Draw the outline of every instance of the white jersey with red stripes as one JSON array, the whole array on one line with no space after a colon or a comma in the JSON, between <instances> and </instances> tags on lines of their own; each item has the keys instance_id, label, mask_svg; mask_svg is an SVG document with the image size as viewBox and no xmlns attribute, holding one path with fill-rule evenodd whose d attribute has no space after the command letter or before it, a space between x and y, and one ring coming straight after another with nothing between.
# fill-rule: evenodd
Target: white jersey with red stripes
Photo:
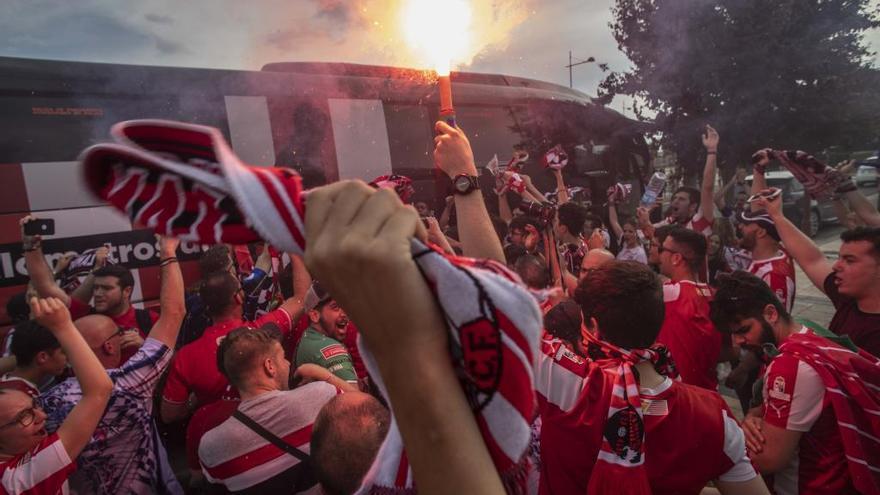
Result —
<instances>
[{"instance_id":1,"label":"white jersey with red stripes","mask_svg":"<svg viewBox=\"0 0 880 495\"><path fill-rule=\"evenodd\" d=\"M0 495L24 494L31 495L45 495L68 494L68 488L67 479L70 473L74 471L75 465L70 458L57 433L53 433L45 438L36 446L28 452L4 461L0 463Z\"/></svg>"},{"instance_id":2,"label":"white jersey with red stripes","mask_svg":"<svg viewBox=\"0 0 880 495\"><path fill-rule=\"evenodd\" d=\"M697 212L684 224L679 224L673 217L669 217L653 225L655 228L667 225L672 225L677 224L681 225L685 228L702 234L707 237L711 235L712 233L713 220L706 219L700 207Z\"/></svg>"},{"instance_id":3,"label":"white jersey with red stripes","mask_svg":"<svg viewBox=\"0 0 880 495\"><path fill-rule=\"evenodd\" d=\"M312 492L316 487L298 485L306 478L305 471L307 467L296 457L280 449L233 416L209 431L203 436L198 449L198 456L204 474L210 483L221 484L233 492L264 489L271 494L275 488L273 482L284 482L291 492ZM258 424L290 445L308 454L313 424L322 407L340 392L337 388L325 382L314 382L289 391L274 391L241 401L238 410Z\"/></svg>"},{"instance_id":4,"label":"white jersey with red stripes","mask_svg":"<svg viewBox=\"0 0 880 495\"><path fill-rule=\"evenodd\" d=\"M793 262L789 255L784 251L780 250L775 257L762 260L753 260L749 266L747 271L762 279L771 289L776 296L785 306L789 314L792 311L796 292L796 275Z\"/></svg>"}]
</instances>

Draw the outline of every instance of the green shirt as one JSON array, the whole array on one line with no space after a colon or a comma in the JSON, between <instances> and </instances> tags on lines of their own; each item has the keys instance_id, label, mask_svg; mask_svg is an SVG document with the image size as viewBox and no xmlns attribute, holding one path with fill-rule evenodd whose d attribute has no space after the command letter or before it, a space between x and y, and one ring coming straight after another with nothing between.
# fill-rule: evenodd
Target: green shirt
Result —
<instances>
[{"instance_id":1,"label":"green shirt","mask_svg":"<svg viewBox=\"0 0 880 495\"><path fill-rule=\"evenodd\" d=\"M316 364L325 368L338 377L350 383L357 383L358 379L354 369L351 357L345 346L338 341L319 332L310 326L304 333L297 348L295 359L295 366L299 368L302 364L311 363Z\"/></svg>"}]
</instances>

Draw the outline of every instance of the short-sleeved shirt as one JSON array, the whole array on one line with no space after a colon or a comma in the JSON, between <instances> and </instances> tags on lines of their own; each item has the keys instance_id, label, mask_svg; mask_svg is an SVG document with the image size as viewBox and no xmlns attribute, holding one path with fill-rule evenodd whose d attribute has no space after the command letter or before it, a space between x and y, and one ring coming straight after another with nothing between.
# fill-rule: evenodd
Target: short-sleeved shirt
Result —
<instances>
[{"instance_id":1,"label":"short-sleeved shirt","mask_svg":"<svg viewBox=\"0 0 880 495\"><path fill-rule=\"evenodd\" d=\"M235 417L231 417L205 434L200 443L198 454L202 469L209 482L223 485L229 490L235 492L247 490L251 493L282 493L301 492L314 487L314 479L309 483L310 475L299 459L283 451L255 432ZM238 410L267 430L303 452L308 454L313 424L322 407L340 392L337 388L325 382L314 382L289 391L272 391L240 402Z\"/></svg>"},{"instance_id":2,"label":"short-sleeved shirt","mask_svg":"<svg viewBox=\"0 0 880 495\"><path fill-rule=\"evenodd\" d=\"M143 338L147 338L147 332L142 331L139 326L136 315L136 308L130 305L128 311L117 316L107 316L111 318L118 327L129 329L137 329ZM95 313L94 308L81 302L75 298L70 297L70 308L71 315L74 320L90 314ZM157 321L159 316L156 311L149 309L149 315L153 325Z\"/></svg>"},{"instance_id":3,"label":"short-sleeved shirt","mask_svg":"<svg viewBox=\"0 0 880 495\"><path fill-rule=\"evenodd\" d=\"M717 390L717 364L721 353L722 335L715 328L709 317L712 290L706 284L683 280L676 282L666 282L663 287L665 307L665 317L657 341L667 346L683 382L711 390Z\"/></svg>"},{"instance_id":4,"label":"short-sleeved shirt","mask_svg":"<svg viewBox=\"0 0 880 495\"><path fill-rule=\"evenodd\" d=\"M199 404L205 404L219 400L226 394L231 392L230 384L217 367L217 350L221 341L234 329L244 326L256 328L269 323L275 323L285 336L289 333L292 325L291 317L284 308L279 308L264 315L252 322L241 320L230 320L215 324L207 328L199 338L181 348L174 359L162 393L163 400L174 403L181 404L186 402L190 393L194 393Z\"/></svg>"},{"instance_id":5,"label":"short-sleeved shirt","mask_svg":"<svg viewBox=\"0 0 880 495\"><path fill-rule=\"evenodd\" d=\"M776 296L783 304L790 313L793 308L796 289L795 279L796 280L795 268L791 259L785 252L780 251L777 255L771 258L762 260L753 260L749 266L747 271L762 279L771 289Z\"/></svg>"},{"instance_id":6,"label":"short-sleeved shirt","mask_svg":"<svg viewBox=\"0 0 880 495\"><path fill-rule=\"evenodd\" d=\"M704 215L701 206L693 217L682 226L688 229L702 234L707 237L712 234L713 221L706 219ZM677 224L674 218L670 217L655 224L654 225L655 228L669 225Z\"/></svg>"},{"instance_id":7,"label":"short-sleeved shirt","mask_svg":"<svg viewBox=\"0 0 880 495\"><path fill-rule=\"evenodd\" d=\"M783 354L773 359L767 368L763 387L764 405L764 422L780 428L803 433L796 455L791 460L788 466L773 476L774 491L778 494L845 494L856 493L850 479L847 461L835 414L821 377L810 365L789 354ZM810 331L804 327L801 332Z\"/></svg>"},{"instance_id":8,"label":"short-sleeved shirt","mask_svg":"<svg viewBox=\"0 0 880 495\"><path fill-rule=\"evenodd\" d=\"M616 257L617 260L626 261L635 261L644 264L648 264L647 256L644 249L640 244L635 247L631 248L625 246L621 248Z\"/></svg>"},{"instance_id":9,"label":"short-sleeved shirt","mask_svg":"<svg viewBox=\"0 0 880 495\"><path fill-rule=\"evenodd\" d=\"M645 429L645 467L654 493L698 493L708 481L715 479L731 482L749 481L757 476L746 453L744 434L724 401L717 393L667 379L655 388L640 387ZM607 420L608 398L585 397L589 361L575 354L560 339L548 338L545 333L535 377L541 420L541 467L540 494L586 493L591 472L601 444L601 435L586 435L584 431L600 431L594 422ZM691 439L687 447L680 442L683 436Z\"/></svg>"},{"instance_id":10,"label":"short-sleeved shirt","mask_svg":"<svg viewBox=\"0 0 880 495\"><path fill-rule=\"evenodd\" d=\"M68 493L67 481L69 476L76 468L56 432L44 438L37 446L27 452L4 461L0 461L0 495L26 494L33 495L52 495Z\"/></svg>"},{"instance_id":11,"label":"short-sleeved shirt","mask_svg":"<svg viewBox=\"0 0 880 495\"><path fill-rule=\"evenodd\" d=\"M201 468L198 457L198 450L201 439L207 432L216 427L228 419L239 404L239 400L224 400L226 399L213 402L200 407L194 412L187 425L185 444L187 463L191 470L200 470Z\"/></svg>"},{"instance_id":12,"label":"short-sleeved shirt","mask_svg":"<svg viewBox=\"0 0 880 495\"><path fill-rule=\"evenodd\" d=\"M100 494L121 494L183 493L171 469L152 416L154 390L161 376L168 367L172 354L171 349L156 339L147 338L137 353L120 368L106 370L114 385L108 405L91 439L77 459L78 470L70 477L71 487L79 493ZM46 423L47 430L55 432L84 394L76 378L69 378L42 395L41 399L48 416Z\"/></svg>"},{"instance_id":13,"label":"short-sleeved shirt","mask_svg":"<svg viewBox=\"0 0 880 495\"><path fill-rule=\"evenodd\" d=\"M860 310L855 299L840 294L837 286L834 282L835 277L833 272L825 278L824 289L826 294L832 302L837 310L829 325L829 329L839 335L847 335L860 348L875 356L880 357L880 313L867 313Z\"/></svg>"},{"instance_id":14,"label":"short-sleeved shirt","mask_svg":"<svg viewBox=\"0 0 880 495\"><path fill-rule=\"evenodd\" d=\"M358 383L358 378L351 357L346 347L340 342L317 331L313 327L309 327L304 334L298 345L295 363L296 367L308 363L316 364L327 369L340 378L350 383Z\"/></svg>"}]
</instances>

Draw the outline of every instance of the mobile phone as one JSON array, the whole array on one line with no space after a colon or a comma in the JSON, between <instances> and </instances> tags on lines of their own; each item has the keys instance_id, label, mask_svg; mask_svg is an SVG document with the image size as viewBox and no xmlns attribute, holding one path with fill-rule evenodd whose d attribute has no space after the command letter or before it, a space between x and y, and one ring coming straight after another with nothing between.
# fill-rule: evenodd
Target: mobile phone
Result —
<instances>
[{"instance_id":1,"label":"mobile phone","mask_svg":"<svg viewBox=\"0 0 880 495\"><path fill-rule=\"evenodd\" d=\"M54 235L55 231L55 223L54 219L37 219L29 222L24 225L24 234L28 236L34 236L39 235L43 236L50 235Z\"/></svg>"},{"instance_id":2,"label":"mobile phone","mask_svg":"<svg viewBox=\"0 0 880 495\"><path fill-rule=\"evenodd\" d=\"M768 200L776 199L781 193L781 189L777 188L771 188L771 190L767 192L758 193L749 197L747 201L751 203L762 197Z\"/></svg>"}]
</instances>

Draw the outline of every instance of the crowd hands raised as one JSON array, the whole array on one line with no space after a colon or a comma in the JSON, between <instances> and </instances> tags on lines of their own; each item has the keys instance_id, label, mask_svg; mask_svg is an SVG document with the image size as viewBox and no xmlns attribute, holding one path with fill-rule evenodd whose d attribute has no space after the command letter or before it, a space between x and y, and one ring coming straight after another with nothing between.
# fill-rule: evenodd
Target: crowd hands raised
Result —
<instances>
[{"instance_id":1,"label":"crowd hands raised","mask_svg":"<svg viewBox=\"0 0 880 495\"><path fill-rule=\"evenodd\" d=\"M840 193L853 211L847 221L868 226L845 231L838 261L833 262L785 216L763 177L769 155L758 156L750 188L743 168L715 192L718 132L706 125L702 140L707 155L700 186L675 189L664 218L651 222L653 204L626 212L624 187L611 187L605 208L592 211L573 199L558 168L556 202L549 205L529 177L515 170L498 170L499 184L520 184L515 191L497 188L499 217L490 216L476 180L479 173L464 131L437 122L434 159L455 187L438 220L426 203L404 204L394 190L346 180L307 192L304 258L258 245L259 254L218 244L199 258L201 280L187 291L176 256L177 240L159 238L161 285L158 312L132 307L133 280L130 271L113 262L107 247L97 248L90 270L79 284L63 287L43 257L39 236L23 236L29 284L26 310L9 338L0 388L0 493L60 493L65 486L78 493L356 493L374 462L392 423L396 423L417 490L424 493L502 493L514 489L502 481L473 411L450 359L446 320L412 254L413 238L443 253L505 263L529 290L545 319L532 370L538 407L532 418L533 443L523 454L528 470L518 491L532 493L730 493L880 493L880 424L875 417L880 395L880 215L857 190ZM838 309L828 329L791 317L795 296L795 262ZM733 412L719 393L719 383L735 390L745 417ZM357 343L359 336L380 374L371 377ZM511 209L510 194L522 196L522 206ZM733 189L734 207L724 204Z\"/></svg>"}]
</instances>

